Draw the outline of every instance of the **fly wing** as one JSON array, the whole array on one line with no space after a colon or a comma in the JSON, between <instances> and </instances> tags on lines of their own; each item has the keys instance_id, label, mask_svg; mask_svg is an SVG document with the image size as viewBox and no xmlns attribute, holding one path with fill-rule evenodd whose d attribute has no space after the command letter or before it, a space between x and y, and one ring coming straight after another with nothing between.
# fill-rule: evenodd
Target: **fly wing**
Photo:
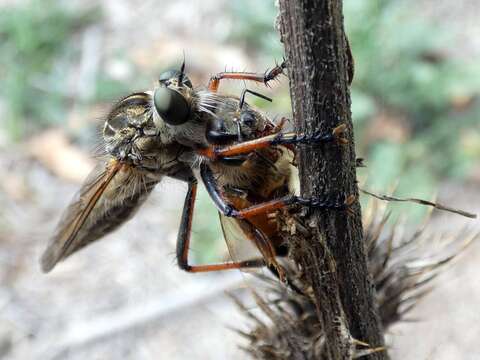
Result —
<instances>
[{"instance_id":1,"label":"fly wing","mask_svg":"<svg viewBox=\"0 0 480 360\"><path fill-rule=\"evenodd\" d=\"M220 221L224 238L228 248L232 261L242 261L257 258L262 258L262 255L251 238L246 234L244 229L239 222L240 220L231 217L227 217L220 213L219 212Z\"/></svg>"},{"instance_id":2,"label":"fly wing","mask_svg":"<svg viewBox=\"0 0 480 360\"><path fill-rule=\"evenodd\" d=\"M55 232L41 258L41 267L44 272L50 272L58 262L94 241L113 231L132 217L151 192L160 179L152 179L130 167L121 164L113 160L109 163L99 164L90 174L63 214Z\"/></svg>"}]
</instances>

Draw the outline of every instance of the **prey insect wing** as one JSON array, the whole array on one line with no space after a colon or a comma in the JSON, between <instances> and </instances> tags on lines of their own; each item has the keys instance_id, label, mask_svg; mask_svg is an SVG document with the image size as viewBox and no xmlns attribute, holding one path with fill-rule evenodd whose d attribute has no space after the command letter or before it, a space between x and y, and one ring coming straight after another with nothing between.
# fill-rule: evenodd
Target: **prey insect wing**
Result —
<instances>
[{"instance_id":1,"label":"prey insect wing","mask_svg":"<svg viewBox=\"0 0 480 360\"><path fill-rule=\"evenodd\" d=\"M144 201L158 181L144 179L141 174L136 174L134 169L121 164L116 159L107 164L99 164L91 173L64 213L55 232L41 258L41 264L43 272L49 272L60 261L99 238L114 230L130 218Z\"/></svg>"},{"instance_id":2,"label":"prey insect wing","mask_svg":"<svg viewBox=\"0 0 480 360\"><path fill-rule=\"evenodd\" d=\"M238 219L227 217L220 213L219 214L219 218L224 239L228 249L228 251L232 261L242 261L257 258L262 258L262 255L254 242L245 232ZM247 268L242 271L247 271L251 269Z\"/></svg>"}]
</instances>

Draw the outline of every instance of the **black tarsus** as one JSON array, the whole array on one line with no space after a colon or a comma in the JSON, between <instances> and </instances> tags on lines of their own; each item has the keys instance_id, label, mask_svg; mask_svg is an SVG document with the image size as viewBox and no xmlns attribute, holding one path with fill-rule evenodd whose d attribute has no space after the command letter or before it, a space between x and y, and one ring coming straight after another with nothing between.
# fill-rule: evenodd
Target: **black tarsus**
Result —
<instances>
[{"instance_id":1,"label":"black tarsus","mask_svg":"<svg viewBox=\"0 0 480 360\"><path fill-rule=\"evenodd\" d=\"M320 144L332 142L336 140L336 136L331 132L325 134L325 133L319 131L312 134L295 134L291 136L286 137L284 133L279 133L276 138L272 140L271 145L302 144Z\"/></svg>"},{"instance_id":2,"label":"black tarsus","mask_svg":"<svg viewBox=\"0 0 480 360\"><path fill-rule=\"evenodd\" d=\"M284 69L286 69L287 66L285 57L280 65L276 65L273 69L269 70L266 71L264 77L264 82L266 86L269 81L273 80L283 73Z\"/></svg>"},{"instance_id":3,"label":"black tarsus","mask_svg":"<svg viewBox=\"0 0 480 360\"><path fill-rule=\"evenodd\" d=\"M299 205L306 206L311 208L326 209L332 209L339 210L346 209L348 206L346 197L343 194L334 198L327 196L313 196L309 198L304 198L297 196L293 196L289 199L285 201L288 205Z\"/></svg>"}]
</instances>

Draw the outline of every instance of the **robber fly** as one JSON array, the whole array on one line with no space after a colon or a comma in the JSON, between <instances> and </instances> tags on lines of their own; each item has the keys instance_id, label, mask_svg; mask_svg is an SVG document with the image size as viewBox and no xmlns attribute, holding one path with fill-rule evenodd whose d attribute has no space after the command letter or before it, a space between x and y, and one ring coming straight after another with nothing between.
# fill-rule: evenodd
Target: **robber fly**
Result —
<instances>
[{"instance_id":1,"label":"robber fly","mask_svg":"<svg viewBox=\"0 0 480 360\"><path fill-rule=\"evenodd\" d=\"M219 81L225 78L256 81L266 83L282 73L284 66L278 66L265 74L243 73L220 73L212 77L206 90L194 89L184 70L184 63L179 71L167 71L160 76L158 87L151 92L135 93L121 100L112 108L104 124L105 159L86 180L77 196L66 210L41 260L43 270L48 272L60 261L92 242L113 231L132 217L156 185L166 175L189 183L177 244L178 264L183 270L199 272L268 265L281 272L274 258L279 253L271 229L264 218L268 212L294 203L327 207L340 207L344 205L316 199L301 199L284 190L291 170L287 164L292 155L289 146L298 143L332 141L332 134L301 136L291 133L281 133L268 119L245 103L246 90L240 98L217 95ZM255 244L263 258L256 260L207 265L188 265L188 250L197 179L203 181L212 199L220 212L225 231L228 220L245 237Z\"/></svg>"}]
</instances>

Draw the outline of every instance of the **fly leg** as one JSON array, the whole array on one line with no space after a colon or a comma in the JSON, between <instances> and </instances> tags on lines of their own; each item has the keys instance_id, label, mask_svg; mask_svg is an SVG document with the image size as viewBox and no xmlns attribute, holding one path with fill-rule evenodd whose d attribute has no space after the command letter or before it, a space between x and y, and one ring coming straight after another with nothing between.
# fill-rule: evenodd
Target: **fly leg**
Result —
<instances>
[{"instance_id":1,"label":"fly leg","mask_svg":"<svg viewBox=\"0 0 480 360\"><path fill-rule=\"evenodd\" d=\"M188 256L192 223L193 217L194 204L196 196L197 186L196 180L192 179L189 183L189 186L185 201L180 228L177 241L177 261L180 268L188 272L208 272L234 269L255 268L267 266L271 272L283 282L285 282L296 291L298 290L290 280L286 276L285 271L277 262L275 258L275 250L272 244L263 233L247 220L237 220L245 236L255 244L264 258L259 258L241 261L202 265L190 265L188 262Z\"/></svg>"},{"instance_id":2,"label":"fly leg","mask_svg":"<svg viewBox=\"0 0 480 360\"><path fill-rule=\"evenodd\" d=\"M293 195L289 195L266 202L254 205L241 210L233 210L230 216L242 219L248 219L264 213L269 213L293 205L299 205L311 208L330 210L344 210L349 211L349 207L353 202L355 198L353 195L346 198L343 196L337 196L335 199L331 197L325 196L318 197L316 196L305 198Z\"/></svg>"},{"instance_id":3,"label":"fly leg","mask_svg":"<svg viewBox=\"0 0 480 360\"><path fill-rule=\"evenodd\" d=\"M208 85L208 90L213 92L217 92L219 86L222 79L245 80L257 82L262 83L268 86L268 83L276 78L283 73L286 66L286 62L284 61L279 65L278 65L262 74L263 73L243 72L221 72L214 75L211 78Z\"/></svg>"},{"instance_id":4,"label":"fly leg","mask_svg":"<svg viewBox=\"0 0 480 360\"><path fill-rule=\"evenodd\" d=\"M262 137L256 139L235 144L234 145L218 146L213 145L205 148L196 150L197 153L206 157L212 160L217 160L220 158L245 154L264 148L277 145L286 145L284 146L303 144L311 144L316 145L330 143L334 142L338 144L343 144L347 143L347 139L345 139L344 135L346 128L346 124L341 124L329 132L325 133L319 132L311 134L297 134L293 132L275 134Z\"/></svg>"},{"instance_id":5,"label":"fly leg","mask_svg":"<svg viewBox=\"0 0 480 360\"><path fill-rule=\"evenodd\" d=\"M265 262L264 259L256 259L234 262L228 262L215 264L199 265L190 265L188 261L188 257L193 214L197 188L197 183L195 179L190 179L188 187L188 191L185 200L180 227L177 239L177 246L176 253L178 265L180 268L188 272L207 272L233 269L254 268L265 266Z\"/></svg>"}]
</instances>

